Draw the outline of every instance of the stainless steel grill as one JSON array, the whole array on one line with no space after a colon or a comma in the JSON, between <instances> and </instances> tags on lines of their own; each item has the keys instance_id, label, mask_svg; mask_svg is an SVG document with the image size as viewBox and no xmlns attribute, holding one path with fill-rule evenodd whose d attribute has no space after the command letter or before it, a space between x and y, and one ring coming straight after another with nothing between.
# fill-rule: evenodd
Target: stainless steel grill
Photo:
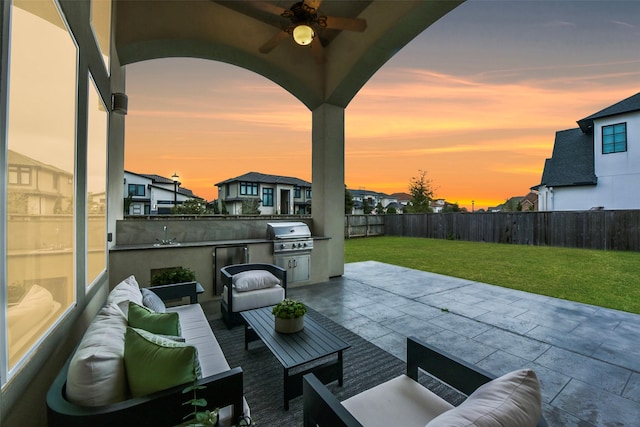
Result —
<instances>
[{"instance_id":1,"label":"stainless steel grill","mask_svg":"<svg viewBox=\"0 0 640 427\"><path fill-rule=\"evenodd\" d=\"M278 254L294 252L310 252L313 248L313 241L309 227L304 222L277 222L273 223L267 223L267 227L268 239L273 240L273 245L274 255Z\"/></svg>"}]
</instances>

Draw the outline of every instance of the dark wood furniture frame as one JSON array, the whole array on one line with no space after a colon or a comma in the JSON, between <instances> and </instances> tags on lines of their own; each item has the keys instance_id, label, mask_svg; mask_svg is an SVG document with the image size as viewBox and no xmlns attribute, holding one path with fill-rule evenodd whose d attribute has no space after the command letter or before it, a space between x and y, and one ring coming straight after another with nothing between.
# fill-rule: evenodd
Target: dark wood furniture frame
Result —
<instances>
[{"instance_id":1,"label":"dark wood furniture frame","mask_svg":"<svg viewBox=\"0 0 640 427\"><path fill-rule=\"evenodd\" d=\"M224 301L224 297L221 301L221 309L222 317L229 330L234 326L244 324L243 320L239 312L233 312L232 281L233 275L246 271L255 270L265 270L270 272L281 281L280 286L284 289L285 299L287 292L287 273L286 269L280 267L272 264L254 263L240 264L229 265L221 268L222 278L223 285L226 285L227 290L226 298L227 302Z\"/></svg>"},{"instance_id":2,"label":"dark wood furniture frame","mask_svg":"<svg viewBox=\"0 0 640 427\"><path fill-rule=\"evenodd\" d=\"M64 427L102 426L106 427L119 426L177 425L184 422L184 418L193 408L182 403L188 400L188 395L181 393L189 383L141 397L129 399L112 405L97 407L86 407L73 404L66 399L66 381L72 353L50 387L46 396L48 425ZM207 387L198 391L198 398L205 398L211 408L233 406L233 415L237 422L243 414L243 371L239 366L224 372L198 380L198 384ZM195 282L150 287L163 301L187 297L192 304L197 303L197 296L201 289Z\"/></svg>"},{"instance_id":3,"label":"dark wood furniture frame","mask_svg":"<svg viewBox=\"0 0 640 427\"><path fill-rule=\"evenodd\" d=\"M302 331L292 334L282 334L275 331L274 326L274 317L271 311L271 306L247 311L240 313L246 322L245 327L245 349L247 349L250 342L260 339L269 349L283 367L283 382L284 386L283 405L285 410L289 410L289 400L302 395L303 389L302 377L308 373L312 373L325 384L338 380L339 386L343 386L343 351L350 347L349 343L336 336L313 320L309 313L305 317L305 325ZM323 358L329 358L325 362L291 374L289 371ZM329 357L336 354L335 358Z\"/></svg>"},{"instance_id":4,"label":"dark wood furniture frame","mask_svg":"<svg viewBox=\"0 0 640 427\"><path fill-rule=\"evenodd\" d=\"M418 369L423 370L442 382L447 384L468 396L480 386L496 378L496 376L484 370L466 362L446 352L413 337L407 337L407 376L418 382ZM328 389L312 374L308 374L303 377L304 399L303 404L304 420L303 427L363 427ZM546 421L542 415L536 426L541 427L547 427Z\"/></svg>"}]
</instances>

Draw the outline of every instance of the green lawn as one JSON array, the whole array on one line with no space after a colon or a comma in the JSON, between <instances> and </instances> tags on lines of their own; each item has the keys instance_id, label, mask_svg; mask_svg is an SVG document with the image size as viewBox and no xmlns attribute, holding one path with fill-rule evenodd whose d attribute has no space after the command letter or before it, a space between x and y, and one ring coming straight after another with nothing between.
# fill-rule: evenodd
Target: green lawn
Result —
<instances>
[{"instance_id":1,"label":"green lawn","mask_svg":"<svg viewBox=\"0 0 640 427\"><path fill-rule=\"evenodd\" d=\"M401 237L375 237L345 240L345 262L354 262L372 260L496 285L640 314L640 252L606 251L457 241Z\"/></svg>"}]
</instances>

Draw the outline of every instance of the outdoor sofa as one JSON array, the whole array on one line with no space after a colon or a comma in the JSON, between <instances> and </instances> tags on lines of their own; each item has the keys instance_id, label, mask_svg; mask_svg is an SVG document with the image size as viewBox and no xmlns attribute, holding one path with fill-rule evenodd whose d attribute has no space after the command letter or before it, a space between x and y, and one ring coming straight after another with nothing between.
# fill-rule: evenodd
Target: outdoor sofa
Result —
<instances>
[{"instance_id":1,"label":"outdoor sofa","mask_svg":"<svg viewBox=\"0 0 640 427\"><path fill-rule=\"evenodd\" d=\"M305 427L364 427L401 425L405 427L442 426L534 426L543 427L548 425L541 413L541 398L538 380L533 371L526 369L515 371L498 378L491 374L413 337L408 337L407 342L407 368L406 373L340 402L312 373L303 376L303 414ZM468 396L459 406L455 407L432 392L417 381L420 370Z\"/></svg>"},{"instance_id":2,"label":"outdoor sofa","mask_svg":"<svg viewBox=\"0 0 640 427\"><path fill-rule=\"evenodd\" d=\"M182 394L185 387L193 384L195 374L199 371L197 383L206 387L197 391L197 397L207 399L207 409L221 408L220 417L224 425L235 423L243 416L250 416L249 409L243 395L243 372L240 367L230 368L201 307L197 302L198 284L194 282L157 286L140 289L134 277L130 276L119 284L110 292L106 303L92 321L83 338L53 382L47 394L48 426L174 426L184 422L184 418L193 408L184 404L193 394ZM190 303L166 308L166 313L178 313L179 333L182 338L158 336L129 327L132 321L132 310L146 318L147 310L138 306L154 309L161 312L165 301L178 301L186 296ZM177 372L190 377L189 381L165 387L167 381L182 381ZM145 353L135 353L134 341ZM149 393L143 391L151 387L159 389ZM152 312L151 317L154 326L157 318ZM138 392L133 393L134 383ZM169 316L175 322L175 314Z\"/></svg>"}]
</instances>

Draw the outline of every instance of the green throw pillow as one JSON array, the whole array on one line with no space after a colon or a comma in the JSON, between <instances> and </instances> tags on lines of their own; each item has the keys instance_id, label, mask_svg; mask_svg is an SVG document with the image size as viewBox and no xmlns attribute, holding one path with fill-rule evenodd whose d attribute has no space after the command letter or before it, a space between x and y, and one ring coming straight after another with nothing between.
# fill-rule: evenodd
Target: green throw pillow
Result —
<instances>
[{"instance_id":1,"label":"green throw pillow","mask_svg":"<svg viewBox=\"0 0 640 427\"><path fill-rule=\"evenodd\" d=\"M144 330L128 327L125 337L124 360L129 388L133 397L139 397L180 385L193 382L197 378L202 377L196 347L155 335Z\"/></svg>"},{"instance_id":2,"label":"green throw pillow","mask_svg":"<svg viewBox=\"0 0 640 427\"><path fill-rule=\"evenodd\" d=\"M130 327L143 329L152 333L157 334L181 336L179 317L178 313L173 312L163 313L157 313L145 307L139 305L133 302L129 302L128 313L128 324Z\"/></svg>"}]
</instances>

